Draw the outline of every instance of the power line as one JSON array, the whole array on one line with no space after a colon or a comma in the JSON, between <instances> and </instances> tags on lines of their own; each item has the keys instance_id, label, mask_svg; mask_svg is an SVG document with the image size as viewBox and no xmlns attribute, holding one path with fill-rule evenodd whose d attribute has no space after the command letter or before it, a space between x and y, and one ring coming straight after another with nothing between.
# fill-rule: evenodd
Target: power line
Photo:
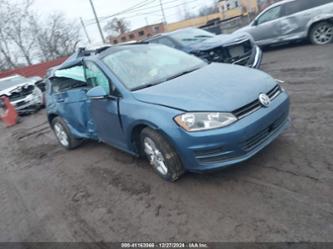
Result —
<instances>
[{"instance_id":1,"label":"power line","mask_svg":"<svg viewBox=\"0 0 333 249\"><path fill-rule=\"evenodd\" d=\"M158 8L160 6L158 5L154 5L156 6L151 6L144 9L139 9L127 12L130 13L135 13L134 15L127 16L124 18L129 19L134 17L138 17L151 14L156 14L157 10L154 10L147 12L136 13L135 12L138 11L143 11L146 9ZM183 3L172 6L164 7L163 10L168 10L172 9L177 8L184 5L193 3L198 1L200 0L193 0L191 1L183 2ZM100 22L103 22L115 16L116 16L116 14L112 14L114 15L99 18ZM168 4L176 2L179 2L179 0L173 0L166 3ZM87 24L88 25L94 24L96 22L91 23ZM119 14L121 16L125 14ZM125 12L124 10L123 12Z\"/></svg>"}]
</instances>

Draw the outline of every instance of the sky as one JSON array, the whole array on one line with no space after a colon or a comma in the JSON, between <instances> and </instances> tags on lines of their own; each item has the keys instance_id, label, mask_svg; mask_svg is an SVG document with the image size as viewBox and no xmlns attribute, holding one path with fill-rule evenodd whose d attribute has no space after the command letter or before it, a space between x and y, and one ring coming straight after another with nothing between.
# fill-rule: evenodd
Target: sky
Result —
<instances>
[{"instance_id":1,"label":"sky","mask_svg":"<svg viewBox=\"0 0 333 249\"><path fill-rule=\"evenodd\" d=\"M130 22L130 28L133 29L150 24L158 23L162 21L162 16L159 4L159 0L93 0L98 17L107 17L115 14L135 6L143 6L133 12L127 12L120 16ZM69 18L79 21L80 17L83 19L85 24L86 24L88 33L93 43L99 43L101 40L97 26L94 22L94 16L90 5L89 0L34 0L33 8L41 15L47 18L48 15L54 12L62 12ZM185 8L191 11L198 11L201 7L211 3L215 0L161 0L165 9L166 19L168 23L177 21L182 18L182 10ZM105 25L107 20L103 20L101 24L102 28ZM84 40L85 38L84 34L82 30L82 36ZM108 35L104 31L104 36Z\"/></svg>"}]
</instances>

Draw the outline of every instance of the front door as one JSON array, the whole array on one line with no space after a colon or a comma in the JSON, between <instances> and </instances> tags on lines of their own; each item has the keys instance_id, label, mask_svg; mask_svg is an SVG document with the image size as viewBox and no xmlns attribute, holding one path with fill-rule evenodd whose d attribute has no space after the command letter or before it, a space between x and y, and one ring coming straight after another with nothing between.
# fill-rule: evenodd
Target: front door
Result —
<instances>
[{"instance_id":1,"label":"front door","mask_svg":"<svg viewBox=\"0 0 333 249\"><path fill-rule=\"evenodd\" d=\"M92 128L90 115L88 112L89 100L86 95L86 94L90 87L85 80L82 66L76 66L71 68L56 71L54 77L50 79L52 83L53 102L61 117L63 117L68 124L71 128L72 132L78 135L79 137L92 138L94 137L94 128Z\"/></svg>"},{"instance_id":2,"label":"front door","mask_svg":"<svg viewBox=\"0 0 333 249\"><path fill-rule=\"evenodd\" d=\"M124 134L121 125L119 110L120 99L115 93L116 91L113 87L112 83L108 77L104 73L94 62L90 61L85 61L85 73L86 81L90 84L94 86L102 86L108 95L104 98L96 99L91 99L90 108L90 114L95 125L96 129L97 137L102 141L109 144L113 145L117 147L124 148L125 144Z\"/></svg>"},{"instance_id":3,"label":"front door","mask_svg":"<svg viewBox=\"0 0 333 249\"><path fill-rule=\"evenodd\" d=\"M279 38L281 35L281 22L280 18L282 15L282 6L278 6L268 10L258 17L255 21L252 27L250 32L253 37L259 45L263 45L270 44L278 42Z\"/></svg>"}]
</instances>

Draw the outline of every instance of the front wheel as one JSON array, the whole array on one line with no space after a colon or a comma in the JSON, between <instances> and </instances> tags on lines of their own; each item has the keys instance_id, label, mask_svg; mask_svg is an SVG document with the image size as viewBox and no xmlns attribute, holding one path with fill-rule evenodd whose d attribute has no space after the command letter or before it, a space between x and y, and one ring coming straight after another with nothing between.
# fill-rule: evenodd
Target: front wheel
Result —
<instances>
[{"instance_id":1,"label":"front wheel","mask_svg":"<svg viewBox=\"0 0 333 249\"><path fill-rule=\"evenodd\" d=\"M64 120L59 117L57 117L52 120L52 128L58 141L60 145L66 149L71 150L77 148L82 142L82 141L74 137L71 133L68 127L64 121Z\"/></svg>"},{"instance_id":2,"label":"front wheel","mask_svg":"<svg viewBox=\"0 0 333 249\"><path fill-rule=\"evenodd\" d=\"M147 157L154 170L159 176L168 181L174 182L180 178L184 173L184 169L180 159L175 151L168 141L159 133L149 128L145 128L141 133L140 139L141 141L141 146L143 154Z\"/></svg>"},{"instance_id":3,"label":"front wheel","mask_svg":"<svg viewBox=\"0 0 333 249\"><path fill-rule=\"evenodd\" d=\"M333 24L328 22L319 22L321 23L316 24L311 28L309 36L311 42L316 45L323 45L331 43L333 40Z\"/></svg>"}]
</instances>

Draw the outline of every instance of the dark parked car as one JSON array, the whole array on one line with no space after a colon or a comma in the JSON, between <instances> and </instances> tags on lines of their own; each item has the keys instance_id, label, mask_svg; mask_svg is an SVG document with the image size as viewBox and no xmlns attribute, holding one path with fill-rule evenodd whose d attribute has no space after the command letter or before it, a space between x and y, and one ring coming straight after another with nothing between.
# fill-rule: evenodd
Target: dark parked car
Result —
<instances>
[{"instance_id":1,"label":"dark parked car","mask_svg":"<svg viewBox=\"0 0 333 249\"><path fill-rule=\"evenodd\" d=\"M256 17L254 21L247 26L235 32L235 34L240 34L246 32L250 34L254 38L258 45L263 46L279 43L283 43L298 40L309 39L313 44L322 45L330 43L333 41L333 0L285 0L272 5L266 9Z\"/></svg>"},{"instance_id":2,"label":"dark parked car","mask_svg":"<svg viewBox=\"0 0 333 249\"><path fill-rule=\"evenodd\" d=\"M74 57L48 74L47 109L49 122L60 144L67 149L72 149L80 145L82 139L94 139L110 144L133 155L147 157L157 174L166 180L175 181L186 171L201 172L225 167L248 159L275 140L288 127L289 101L288 95L272 77L261 71L234 65L215 63L209 64L198 58L165 46L154 44L115 45L99 53Z\"/></svg>"},{"instance_id":3,"label":"dark parked car","mask_svg":"<svg viewBox=\"0 0 333 249\"><path fill-rule=\"evenodd\" d=\"M262 52L258 46L255 43L251 36L247 34L219 35L214 34L201 29L193 28L187 28L168 33L163 33L146 40L148 42L161 44L184 51L185 52L197 56L210 63L215 62L235 64L246 66L254 68L259 68L262 60Z\"/></svg>"}]
</instances>

